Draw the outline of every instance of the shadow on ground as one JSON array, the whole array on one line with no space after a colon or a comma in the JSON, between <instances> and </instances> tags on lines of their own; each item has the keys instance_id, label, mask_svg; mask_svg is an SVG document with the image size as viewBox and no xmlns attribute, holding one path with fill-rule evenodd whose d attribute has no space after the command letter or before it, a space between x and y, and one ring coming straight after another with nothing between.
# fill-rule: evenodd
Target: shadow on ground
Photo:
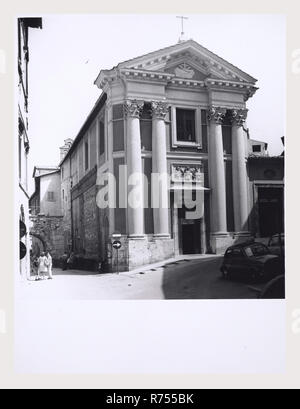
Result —
<instances>
[{"instance_id":1,"label":"shadow on ground","mask_svg":"<svg viewBox=\"0 0 300 409\"><path fill-rule=\"evenodd\" d=\"M261 283L251 284L248 280L240 281L234 280L230 281L224 280L220 271L223 257L213 257L200 260L190 260L183 263L171 263L165 267L163 275L162 288L165 299L203 299L207 300L212 299L257 299L264 285Z\"/></svg>"},{"instance_id":2,"label":"shadow on ground","mask_svg":"<svg viewBox=\"0 0 300 409\"><path fill-rule=\"evenodd\" d=\"M92 271L72 270L69 270L55 269L53 272L53 276L98 276L102 275L98 272Z\"/></svg>"}]
</instances>

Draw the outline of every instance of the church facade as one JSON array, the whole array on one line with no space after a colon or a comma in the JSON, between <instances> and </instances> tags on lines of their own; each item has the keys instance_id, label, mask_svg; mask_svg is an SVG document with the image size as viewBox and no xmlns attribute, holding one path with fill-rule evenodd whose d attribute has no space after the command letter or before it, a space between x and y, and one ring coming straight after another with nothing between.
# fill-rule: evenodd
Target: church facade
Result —
<instances>
[{"instance_id":1,"label":"church facade","mask_svg":"<svg viewBox=\"0 0 300 409\"><path fill-rule=\"evenodd\" d=\"M161 50L122 63L110 70L102 70L94 83L103 91L101 95L60 165L64 195L63 210L68 240L73 251L86 259L107 260L112 268L116 269L116 252L111 244L117 237L122 246L118 253L120 268L127 269L164 260L180 254L193 254L222 253L229 245L250 238L251 190L248 172L249 137L246 129L247 101L257 92L256 79L204 48L192 39ZM110 198L110 183L114 186L114 198ZM157 177L158 183L155 191L153 175ZM198 211L193 213L193 206L186 202L194 204ZM135 203L130 203L129 197L136 199Z\"/></svg>"}]
</instances>

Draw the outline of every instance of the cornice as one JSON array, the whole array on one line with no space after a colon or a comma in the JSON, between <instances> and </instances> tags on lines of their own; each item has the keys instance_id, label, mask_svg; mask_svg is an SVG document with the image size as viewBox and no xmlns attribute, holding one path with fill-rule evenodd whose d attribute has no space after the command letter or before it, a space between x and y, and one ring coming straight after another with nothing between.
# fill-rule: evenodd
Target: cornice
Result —
<instances>
[{"instance_id":1,"label":"cornice","mask_svg":"<svg viewBox=\"0 0 300 409\"><path fill-rule=\"evenodd\" d=\"M155 83L163 85L169 88L193 89L197 90L216 91L231 92L243 94L245 103L255 94L258 89L253 83L236 80L234 81L226 79L207 78L203 81L176 77L174 74L157 71L153 71L131 68L125 68L119 69L115 68L112 70L106 70L102 71L96 81L97 86L107 92L108 92L109 88L120 81L125 82Z\"/></svg>"},{"instance_id":2,"label":"cornice","mask_svg":"<svg viewBox=\"0 0 300 409\"><path fill-rule=\"evenodd\" d=\"M121 69L119 73L127 79L134 79L151 80L158 81L156 80L168 82L172 80L175 76L174 74L157 71L140 70L134 69Z\"/></svg>"},{"instance_id":3,"label":"cornice","mask_svg":"<svg viewBox=\"0 0 300 409\"><path fill-rule=\"evenodd\" d=\"M219 91L219 90L243 94L244 96L244 101L247 102L249 98L251 98L256 92L259 88L250 83L244 82L233 81L214 79L209 78L205 80L205 84L207 89L210 91Z\"/></svg>"},{"instance_id":4,"label":"cornice","mask_svg":"<svg viewBox=\"0 0 300 409\"><path fill-rule=\"evenodd\" d=\"M175 75L170 73L131 69L120 69L122 70L103 71L97 80L97 85L102 89L121 79L125 81L152 82L160 82L170 87L174 86L176 87L201 88L211 90L227 90L241 93L245 93L246 100L253 96L258 89L252 84L248 82L232 81L226 79L220 80L221 79L208 78L203 81L194 80L175 77Z\"/></svg>"}]
</instances>

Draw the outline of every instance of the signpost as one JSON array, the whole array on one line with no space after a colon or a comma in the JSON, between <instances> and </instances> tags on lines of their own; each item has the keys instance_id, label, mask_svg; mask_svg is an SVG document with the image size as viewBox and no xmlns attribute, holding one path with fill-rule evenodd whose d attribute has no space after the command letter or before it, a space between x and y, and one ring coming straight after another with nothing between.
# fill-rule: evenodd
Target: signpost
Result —
<instances>
[{"instance_id":1,"label":"signpost","mask_svg":"<svg viewBox=\"0 0 300 409\"><path fill-rule=\"evenodd\" d=\"M115 250L116 248L117 254L117 274L119 274L119 250L122 246L121 242L119 240L115 240L112 245Z\"/></svg>"},{"instance_id":2,"label":"signpost","mask_svg":"<svg viewBox=\"0 0 300 409\"><path fill-rule=\"evenodd\" d=\"M26 226L24 222L20 220L19 224L20 234L20 239L21 239L27 234L27 230ZM24 259L27 253L27 249L25 244L24 243L20 241L20 260Z\"/></svg>"}]
</instances>

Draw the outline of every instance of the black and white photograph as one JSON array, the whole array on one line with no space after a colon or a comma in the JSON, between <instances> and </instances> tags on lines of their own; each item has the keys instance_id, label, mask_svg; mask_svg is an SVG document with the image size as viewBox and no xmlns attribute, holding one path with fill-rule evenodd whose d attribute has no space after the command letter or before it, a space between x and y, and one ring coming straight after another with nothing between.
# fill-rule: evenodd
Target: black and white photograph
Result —
<instances>
[{"instance_id":1,"label":"black and white photograph","mask_svg":"<svg viewBox=\"0 0 300 409\"><path fill-rule=\"evenodd\" d=\"M15 108L15 176L14 365L16 374L92 374L97 375L132 374L282 374L286 367L286 283L285 235L287 224L285 179L287 131L286 17L280 14L195 14L174 10L168 14L34 13L18 13L14 18ZM144 378L140 377L139 382L148 387Z\"/></svg>"},{"instance_id":2,"label":"black and white photograph","mask_svg":"<svg viewBox=\"0 0 300 409\"><path fill-rule=\"evenodd\" d=\"M0 389L97 389L99 406L142 407L170 405L201 406L205 389L299 389L300 285L298 247L300 226L298 193L300 62L300 6L295 2L219 0L209 2L168 0L147 2L43 0L12 0L0 6L0 128L2 155L0 162L1 187L0 352Z\"/></svg>"},{"instance_id":3,"label":"black and white photograph","mask_svg":"<svg viewBox=\"0 0 300 409\"><path fill-rule=\"evenodd\" d=\"M256 300L285 298L285 212L284 163L286 93L285 64L285 18L280 15L82 15L19 16L17 20L18 154L18 206L20 259L16 273L16 295L18 299L109 300Z\"/></svg>"}]
</instances>

